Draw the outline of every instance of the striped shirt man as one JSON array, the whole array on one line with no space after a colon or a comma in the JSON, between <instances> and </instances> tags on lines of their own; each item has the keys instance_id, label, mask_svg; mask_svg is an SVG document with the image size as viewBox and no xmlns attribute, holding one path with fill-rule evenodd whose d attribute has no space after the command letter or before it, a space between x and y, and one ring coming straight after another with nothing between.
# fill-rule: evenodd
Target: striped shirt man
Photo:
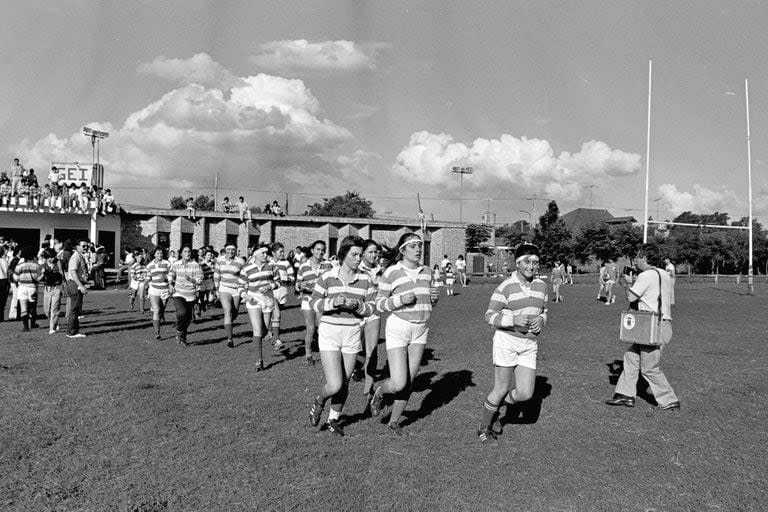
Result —
<instances>
[{"instance_id":1,"label":"striped shirt man","mask_svg":"<svg viewBox=\"0 0 768 512\"><path fill-rule=\"evenodd\" d=\"M408 269L400 261L385 270L378 283L378 294L375 302L377 311L381 313L391 312L402 319L412 323L421 324L425 323L429 320L432 309L432 304L430 295L431 271L425 266L421 266L414 269ZM401 296L412 291L416 297L416 303L405 305L401 302Z\"/></svg>"},{"instance_id":2,"label":"striped shirt man","mask_svg":"<svg viewBox=\"0 0 768 512\"><path fill-rule=\"evenodd\" d=\"M312 263L312 259L308 259L307 261L300 265L296 276L297 284L302 293L302 301L308 301L311 294L311 292L306 292L304 288L313 288L316 281L323 273L333 269L332 263L326 260L321 262L316 266Z\"/></svg>"},{"instance_id":3,"label":"striped shirt man","mask_svg":"<svg viewBox=\"0 0 768 512\"><path fill-rule=\"evenodd\" d=\"M515 335L530 338L536 336L526 327L502 327L502 316L509 315L515 316L522 315L539 315L543 317L546 324L547 316L547 306L548 296L546 283L538 278L534 278L531 283L525 283L520 280L516 271L511 276L500 284L494 291L491 297L488 309L485 314L486 321L494 328L505 331L513 331Z\"/></svg>"},{"instance_id":4,"label":"striped shirt man","mask_svg":"<svg viewBox=\"0 0 768 512\"><path fill-rule=\"evenodd\" d=\"M17 264L14 270L14 277L17 283L20 288L28 288L36 292L37 287L43 276L43 269L37 261L31 260L33 261L27 261Z\"/></svg>"},{"instance_id":5,"label":"striped shirt man","mask_svg":"<svg viewBox=\"0 0 768 512\"><path fill-rule=\"evenodd\" d=\"M367 273L358 271L350 282L344 283L340 277L341 266L324 273L316 282L310 301L310 308L320 316L320 321L329 324L350 326L359 325L362 318L370 315L374 312L373 302L376 293L376 289ZM333 301L339 296L343 296L349 299L353 298L359 300L359 307L354 311L333 308Z\"/></svg>"},{"instance_id":6,"label":"striped shirt man","mask_svg":"<svg viewBox=\"0 0 768 512\"><path fill-rule=\"evenodd\" d=\"M169 286L168 279L170 268L170 263L166 260L159 260L155 259L147 265L146 272L149 278L149 285L150 289L161 293L167 290Z\"/></svg>"},{"instance_id":7,"label":"striped shirt man","mask_svg":"<svg viewBox=\"0 0 768 512\"><path fill-rule=\"evenodd\" d=\"M203 279L203 274L199 264L193 260L186 261L178 260L171 265L169 273L169 277L170 285L174 287L173 297L182 297L188 302L193 302L196 298L196 292Z\"/></svg>"},{"instance_id":8,"label":"striped shirt man","mask_svg":"<svg viewBox=\"0 0 768 512\"><path fill-rule=\"evenodd\" d=\"M269 290L273 290L279 287L279 273L276 266L269 261L260 266L257 262L253 261L244 266L239 275L238 286L238 293L241 294L248 292L259 292L263 293Z\"/></svg>"},{"instance_id":9,"label":"striped shirt man","mask_svg":"<svg viewBox=\"0 0 768 512\"><path fill-rule=\"evenodd\" d=\"M216 261L214 268L214 274L213 278L216 289L233 295L237 294L239 283L239 278L241 271L246 264L241 258L237 257L229 259L225 256L221 256Z\"/></svg>"}]
</instances>

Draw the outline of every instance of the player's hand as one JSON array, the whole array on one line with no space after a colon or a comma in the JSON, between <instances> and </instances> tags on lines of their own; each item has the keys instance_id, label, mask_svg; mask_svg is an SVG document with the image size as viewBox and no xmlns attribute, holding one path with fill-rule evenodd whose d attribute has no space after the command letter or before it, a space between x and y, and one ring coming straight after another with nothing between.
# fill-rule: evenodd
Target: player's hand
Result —
<instances>
[{"instance_id":1,"label":"player's hand","mask_svg":"<svg viewBox=\"0 0 768 512\"><path fill-rule=\"evenodd\" d=\"M529 323L531 333L538 334L544 326L544 319L541 315L537 315L532 317Z\"/></svg>"},{"instance_id":2,"label":"player's hand","mask_svg":"<svg viewBox=\"0 0 768 512\"><path fill-rule=\"evenodd\" d=\"M332 304L333 308L343 309L346 303L346 299L343 295L339 295L333 299Z\"/></svg>"},{"instance_id":3,"label":"player's hand","mask_svg":"<svg viewBox=\"0 0 768 512\"><path fill-rule=\"evenodd\" d=\"M408 305L413 304L415 303L417 299L415 294L412 290L401 295L400 296L400 300L403 305Z\"/></svg>"},{"instance_id":4,"label":"player's hand","mask_svg":"<svg viewBox=\"0 0 768 512\"><path fill-rule=\"evenodd\" d=\"M346 299L345 306L347 310L351 311L355 311L359 308L360 302L358 299L354 298L348 298L350 299Z\"/></svg>"}]
</instances>

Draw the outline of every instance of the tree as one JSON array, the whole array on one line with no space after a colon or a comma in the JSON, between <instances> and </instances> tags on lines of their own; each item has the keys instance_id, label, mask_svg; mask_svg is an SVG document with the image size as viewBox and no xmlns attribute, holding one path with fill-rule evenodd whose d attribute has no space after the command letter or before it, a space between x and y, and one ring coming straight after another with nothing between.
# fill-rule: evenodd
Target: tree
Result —
<instances>
[{"instance_id":1,"label":"tree","mask_svg":"<svg viewBox=\"0 0 768 512\"><path fill-rule=\"evenodd\" d=\"M214 197L207 195L199 195L194 201L194 206L196 210L205 211L214 211L216 207ZM170 209L183 210L187 209L186 202L187 198L180 196L175 196L170 198Z\"/></svg>"},{"instance_id":2,"label":"tree","mask_svg":"<svg viewBox=\"0 0 768 512\"><path fill-rule=\"evenodd\" d=\"M491 227L483 224L468 224L465 232L466 240L466 246L468 251L479 252L483 254L489 255L493 254L493 249L487 246L486 242L491 239Z\"/></svg>"},{"instance_id":3,"label":"tree","mask_svg":"<svg viewBox=\"0 0 768 512\"><path fill-rule=\"evenodd\" d=\"M556 261L569 261L573 256L573 236L570 230L559 216L559 209L555 201L551 201L548 205L547 210L539 219L539 226L536 230L533 239L533 243L537 245L541 252L541 260L543 264L548 265Z\"/></svg>"},{"instance_id":4,"label":"tree","mask_svg":"<svg viewBox=\"0 0 768 512\"><path fill-rule=\"evenodd\" d=\"M316 203L309 205L305 215L310 216L325 216L344 217L371 218L375 215L375 211L372 207L372 202L360 196L359 192L353 192L347 191L345 195L341 195L330 198L323 198L323 203Z\"/></svg>"},{"instance_id":5,"label":"tree","mask_svg":"<svg viewBox=\"0 0 768 512\"><path fill-rule=\"evenodd\" d=\"M497 241L501 241L504 245L514 248L515 247L524 241L530 241L531 236L529 224L524 221L520 221L513 224L505 224L496 228L496 237Z\"/></svg>"}]
</instances>

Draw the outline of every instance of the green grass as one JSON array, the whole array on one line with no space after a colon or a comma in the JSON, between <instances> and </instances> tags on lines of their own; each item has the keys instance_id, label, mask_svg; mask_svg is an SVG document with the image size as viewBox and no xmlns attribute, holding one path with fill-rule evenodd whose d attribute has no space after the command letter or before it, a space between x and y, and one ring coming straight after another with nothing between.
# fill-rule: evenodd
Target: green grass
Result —
<instances>
[{"instance_id":1,"label":"green grass","mask_svg":"<svg viewBox=\"0 0 768 512\"><path fill-rule=\"evenodd\" d=\"M298 308L289 309L286 316L288 359L266 347L268 371L256 374L251 343L229 350L223 346L218 309L208 315L214 317L193 326L189 341L206 343L184 349L173 342L171 325L164 327L168 340L154 342L148 317L125 311L126 292L95 292L86 296L85 340L47 335L47 328L23 335L18 323L0 323L0 510L555 510L559 511L622 510L765 510L767 499L768 354L765 349L768 320L764 314L767 292L760 286L755 297L743 296L743 287L686 286L678 289L673 340L662 358L662 367L683 404L682 412L661 412L640 398L635 409L606 407L602 402L612 394L610 363L621 358L624 346L617 341L619 304L608 307L594 300L594 285L563 287L567 302L550 305L550 323L541 337L536 395L493 446L481 446L474 434L483 398L492 385L491 330L482 319L493 286L477 284L440 300L432 319L428 351L408 409L404 438L391 437L379 418L363 417L362 384L353 383L345 414L347 437L340 439L307 426L308 406L323 380L321 366L305 367L300 340L304 335ZM247 338L246 314L241 314L236 332Z\"/></svg>"}]
</instances>

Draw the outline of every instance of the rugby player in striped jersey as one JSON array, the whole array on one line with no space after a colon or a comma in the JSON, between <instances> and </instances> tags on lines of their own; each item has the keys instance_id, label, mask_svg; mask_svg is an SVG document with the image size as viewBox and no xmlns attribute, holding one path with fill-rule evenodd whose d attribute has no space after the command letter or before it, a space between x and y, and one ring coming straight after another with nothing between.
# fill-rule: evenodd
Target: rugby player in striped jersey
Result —
<instances>
[{"instance_id":1,"label":"rugby player in striped jersey","mask_svg":"<svg viewBox=\"0 0 768 512\"><path fill-rule=\"evenodd\" d=\"M429 329L427 325L433 306L439 300L439 289L431 286L431 273L428 267L421 264L423 245L422 239L416 233L405 233L400 239L396 248L386 252L385 258L395 263L387 268L379 280L376 302L376 310L381 313L391 313L387 319L385 330L385 341L390 372L390 378L384 381L374 392L370 401L371 415L378 416L381 412L385 394L395 394L388 427L397 436L403 435L400 420L408 401L414 380L418 372L427 340Z\"/></svg>"},{"instance_id":2,"label":"rugby player in striped jersey","mask_svg":"<svg viewBox=\"0 0 768 512\"><path fill-rule=\"evenodd\" d=\"M305 325L305 358L307 365L312 366L316 363L312 354L312 346L315 336L318 319L315 313L309 306L310 297L314 289L314 284L321 274L333 268L329 261L324 260L324 256L326 251L326 244L321 240L317 240L308 247L312 255L298 268L296 286L297 290L301 292L301 309L304 317Z\"/></svg>"},{"instance_id":3,"label":"rugby player in striped jersey","mask_svg":"<svg viewBox=\"0 0 768 512\"><path fill-rule=\"evenodd\" d=\"M484 319L495 329L493 339L494 387L484 401L481 420L477 434L482 443L496 438L499 433L493 430L492 426L502 401L509 405L528 400L532 397L534 389L538 346L535 337L539 335L547 320L547 284L537 277L539 265L539 249L534 245L524 242L518 246L515 253L517 270L494 290Z\"/></svg>"},{"instance_id":4,"label":"rugby player in striped jersey","mask_svg":"<svg viewBox=\"0 0 768 512\"><path fill-rule=\"evenodd\" d=\"M279 274L277 269L270 261L271 251L269 246L261 245L254 252L251 258L240 272L238 284L238 292L242 300L246 301L246 305L251 325L258 358L256 366L256 372L265 370L263 362L262 340L265 334L271 318L271 314L274 308L274 301L271 292L279 286Z\"/></svg>"},{"instance_id":5,"label":"rugby player in striped jersey","mask_svg":"<svg viewBox=\"0 0 768 512\"><path fill-rule=\"evenodd\" d=\"M285 249L283 243L276 242L271 245L271 249L273 254L272 264L277 268L280 278L280 286L274 291L275 307L272 318L271 327L269 334L270 339L274 339L273 346L276 350L282 350L284 346L280 339L281 309L286 305L288 296L288 287L295 281L294 274L293 263L285 258Z\"/></svg>"},{"instance_id":6,"label":"rugby player in striped jersey","mask_svg":"<svg viewBox=\"0 0 768 512\"><path fill-rule=\"evenodd\" d=\"M149 278L149 289L148 293L153 317L152 321L156 340L161 340L160 328L161 322L164 321L164 314L167 303L170 297L168 276L170 269L170 263L164 258L165 252L162 247L157 247L154 252L154 259L147 266L146 271Z\"/></svg>"},{"instance_id":7,"label":"rugby player in striped jersey","mask_svg":"<svg viewBox=\"0 0 768 512\"><path fill-rule=\"evenodd\" d=\"M245 264L244 260L236 255L237 249L234 244L229 244L225 247L224 255L218 258L214 267L214 285L223 309L223 321L227 342L226 346L229 348L234 348L233 335L233 324L238 314L240 303L240 296L238 290L240 273Z\"/></svg>"},{"instance_id":8,"label":"rugby player in striped jersey","mask_svg":"<svg viewBox=\"0 0 768 512\"><path fill-rule=\"evenodd\" d=\"M343 239L339 247L338 258L340 265L325 273L316 281L310 301L310 307L321 318L319 328L319 349L325 380L321 393L316 396L309 413L311 426L318 426L325 403L330 398L331 404L327 424L328 431L335 435L344 436L340 421L341 412L348 395L349 378L354 369L358 353L361 349L361 320L373 312L373 301L375 297L375 288L368 274L359 269L364 242L362 238L355 236L348 236Z\"/></svg>"}]
</instances>

